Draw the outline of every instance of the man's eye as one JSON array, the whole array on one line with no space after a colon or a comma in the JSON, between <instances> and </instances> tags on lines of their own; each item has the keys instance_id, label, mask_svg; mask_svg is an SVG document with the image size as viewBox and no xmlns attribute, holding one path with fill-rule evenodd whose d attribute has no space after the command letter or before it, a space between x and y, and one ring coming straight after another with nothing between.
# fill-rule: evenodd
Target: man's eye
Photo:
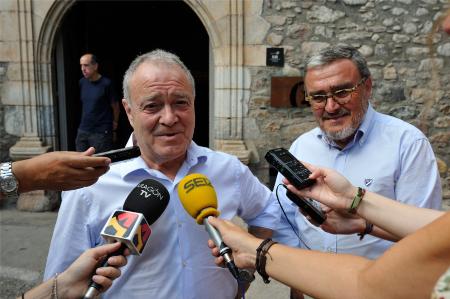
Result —
<instances>
[{"instance_id":1,"label":"man's eye","mask_svg":"<svg viewBox=\"0 0 450 299\"><path fill-rule=\"evenodd\" d=\"M317 102L321 102L326 101L328 96L326 95L316 94L318 95L313 95L312 98L313 101Z\"/></svg>"},{"instance_id":2,"label":"man's eye","mask_svg":"<svg viewBox=\"0 0 450 299\"><path fill-rule=\"evenodd\" d=\"M344 90L339 90L334 92L334 95L339 98L343 98L347 97L350 93L350 90L346 89L342 89Z\"/></svg>"},{"instance_id":3,"label":"man's eye","mask_svg":"<svg viewBox=\"0 0 450 299\"><path fill-rule=\"evenodd\" d=\"M144 106L143 110L148 111L155 111L160 109L162 105L157 103L149 103Z\"/></svg>"},{"instance_id":4,"label":"man's eye","mask_svg":"<svg viewBox=\"0 0 450 299\"><path fill-rule=\"evenodd\" d=\"M178 100L175 102L176 106L180 107L184 107L189 106L189 101L185 99L181 99L179 100Z\"/></svg>"}]
</instances>

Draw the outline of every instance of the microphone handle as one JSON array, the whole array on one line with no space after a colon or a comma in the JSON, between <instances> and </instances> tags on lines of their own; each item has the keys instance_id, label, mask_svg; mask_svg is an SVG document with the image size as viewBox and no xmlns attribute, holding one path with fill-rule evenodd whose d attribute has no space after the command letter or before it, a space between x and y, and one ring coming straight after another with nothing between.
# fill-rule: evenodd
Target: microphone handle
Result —
<instances>
[{"instance_id":1,"label":"microphone handle","mask_svg":"<svg viewBox=\"0 0 450 299\"><path fill-rule=\"evenodd\" d=\"M235 279L239 280L240 278L240 274L239 270L236 266L230 254L231 250L223 241L219 231L218 231L208 222L207 218L204 218L203 221L204 226L205 224L205 228L208 233L210 237L218 248L219 248L219 254L224 257L225 263L231 273Z\"/></svg>"},{"instance_id":2,"label":"microphone handle","mask_svg":"<svg viewBox=\"0 0 450 299\"><path fill-rule=\"evenodd\" d=\"M91 280L91 281L90 285L83 298L84 299L91 299L95 298L98 294L102 287L102 286L98 284ZM114 252L113 252L109 254L100 262L100 266L99 265L96 269L100 267L108 267L109 266L108 261L109 257L114 256L123 255L124 252L127 247L126 245L122 243L120 248Z\"/></svg>"}]
</instances>

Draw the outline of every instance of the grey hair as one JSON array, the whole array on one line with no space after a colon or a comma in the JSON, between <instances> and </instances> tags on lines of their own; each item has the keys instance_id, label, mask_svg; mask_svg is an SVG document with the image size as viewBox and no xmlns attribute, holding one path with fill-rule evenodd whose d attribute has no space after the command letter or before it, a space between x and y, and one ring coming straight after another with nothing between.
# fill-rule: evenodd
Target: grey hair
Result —
<instances>
[{"instance_id":1,"label":"grey hair","mask_svg":"<svg viewBox=\"0 0 450 299\"><path fill-rule=\"evenodd\" d=\"M308 69L329 64L337 60L344 59L350 59L357 67L362 78L367 78L371 76L366 60L358 50L352 46L339 44L339 45L330 46L320 50L319 52L312 55L306 60L305 65L305 73Z\"/></svg>"},{"instance_id":2,"label":"grey hair","mask_svg":"<svg viewBox=\"0 0 450 299\"><path fill-rule=\"evenodd\" d=\"M125 73L123 80L123 95L130 105L131 104L130 93L129 87L130 81L137 69L141 64L148 62L157 64L160 63L169 66L179 66L185 73L188 79L192 86L194 98L195 96L195 84L193 76L189 70L177 55L160 49L157 49L150 52L141 55L135 58L131 63L129 67Z\"/></svg>"}]
</instances>

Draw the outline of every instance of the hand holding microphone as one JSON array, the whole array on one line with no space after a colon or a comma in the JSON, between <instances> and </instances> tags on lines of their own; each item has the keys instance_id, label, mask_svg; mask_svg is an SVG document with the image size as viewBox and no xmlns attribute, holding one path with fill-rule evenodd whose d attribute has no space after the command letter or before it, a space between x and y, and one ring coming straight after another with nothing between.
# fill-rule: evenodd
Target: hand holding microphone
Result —
<instances>
[{"instance_id":1,"label":"hand holding microphone","mask_svg":"<svg viewBox=\"0 0 450 299\"><path fill-rule=\"evenodd\" d=\"M198 224L203 224L210 237L219 249L219 254L224 258L226 266L227 266L231 273L237 280L241 279L240 271L236 266L230 254L231 252L230 248L224 243L219 232L209 223L207 218L210 216L218 217L219 213L217 209L217 197L214 188L208 178L201 174L190 174L181 180L178 186L178 194L181 202L186 211L196 220Z\"/></svg>"},{"instance_id":2,"label":"hand holding microphone","mask_svg":"<svg viewBox=\"0 0 450 299\"><path fill-rule=\"evenodd\" d=\"M110 256L121 255L127 247L132 255L140 255L142 252L151 234L150 225L156 221L164 211L168 204L170 196L166 188L160 183L151 179L147 179L138 184L131 192L126 199L122 210L115 210L102 230L101 234L108 242L120 242L122 245L118 250L108 255L100 267L104 267L108 266L107 260ZM96 296L101 287L93 281L83 299L90 299Z\"/></svg>"},{"instance_id":3,"label":"hand holding microphone","mask_svg":"<svg viewBox=\"0 0 450 299\"><path fill-rule=\"evenodd\" d=\"M256 249L261 243L262 239L255 237L240 227L230 221L212 217L210 217L209 220L210 224L216 228L220 233L224 240L232 250L233 257L236 265L240 268L252 269L255 270L256 258ZM207 245L210 247L212 255L216 257L215 263L220 266L223 262L219 254L218 248L209 240Z\"/></svg>"}]
</instances>

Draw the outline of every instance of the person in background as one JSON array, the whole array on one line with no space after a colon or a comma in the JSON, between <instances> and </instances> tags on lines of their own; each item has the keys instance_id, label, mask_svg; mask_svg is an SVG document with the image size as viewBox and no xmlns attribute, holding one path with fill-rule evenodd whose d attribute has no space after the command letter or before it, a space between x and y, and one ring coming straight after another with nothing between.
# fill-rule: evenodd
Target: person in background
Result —
<instances>
[{"instance_id":1,"label":"person in background","mask_svg":"<svg viewBox=\"0 0 450 299\"><path fill-rule=\"evenodd\" d=\"M376 298L391 299L406 298L411 299L428 298L439 299L450 298L450 219L450 213L407 205L368 191L361 198L359 189L338 173L330 169L308 166L313 172L309 177L318 181L312 186L299 191L285 179L288 189L299 196L309 197L319 201L338 212L350 213L352 210L372 223L402 239L374 260L347 254L325 253L313 250L296 249L278 244L268 239L263 241L248 234L231 222L211 217L207 219L219 230L225 243L232 249L234 261L238 267L253 267L265 278L271 277L291 287L317 299L326 298ZM218 249L210 239L207 244L211 249L217 265L223 265L223 258L218 256ZM341 222L337 227L347 225L342 217Z\"/></svg>"},{"instance_id":2,"label":"person in background","mask_svg":"<svg viewBox=\"0 0 450 299\"><path fill-rule=\"evenodd\" d=\"M32 289L22 294L21 299L29 298L50 299L54 298L67 299L77 299L82 298L90 285L91 279L102 287L100 290L102 292L106 291L112 284L113 280L120 276L121 273L119 267L125 266L127 261L125 257L130 252L127 250L124 256L120 255L116 256L112 256L108 258L108 267L102 267L96 268L98 264L107 255L114 252L120 248L120 242L115 243L108 244L93 248L86 251L70 265L68 269Z\"/></svg>"},{"instance_id":3,"label":"person in background","mask_svg":"<svg viewBox=\"0 0 450 299\"><path fill-rule=\"evenodd\" d=\"M46 153L32 158L18 161L1 163L0 168L0 201L4 198L11 198L16 199L20 193L36 190L53 190L57 191L74 189L91 185L96 182L101 175L108 171L111 159L102 157L90 157L96 150L93 148L89 148L84 153L59 151Z\"/></svg>"},{"instance_id":4,"label":"person in background","mask_svg":"<svg viewBox=\"0 0 450 299\"><path fill-rule=\"evenodd\" d=\"M331 168L343 173L353 184L400 202L426 208L440 209L442 200L440 178L434 153L426 136L415 127L399 119L376 112L370 103L372 88L372 78L365 59L356 48L345 45L333 45L314 54L306 60L304 82L306 97L319 126L295 139L289 151L298 159L313 164ZM286 197L282 187L278 194L290 222L282 215L279 228L274 232L274 240L293 246L329 252L354 254L370 258L377 258L394 243L389 241L398 239L369 222L356 220L361 237L355 234L337 235L325 232L308 221L300 212L297 206ZM274 191L284 178L278 173ZM303 242L293 232L289 222L295 226ZM300 293L292 291L292 298L302 298Z\"/></svg>"},{"instance_id":5,"label":"person in background","mask_svg":"<svg viewBox=\"0 0 450 299\"><path fill-rule=\"evenodd\" d=\"M98 71L99 64L98 59L94 54L88 53L81 56L80 61L81 70L83 75L79 82L80 92L80 98L82 105L82 113L76 139L76 151L83 151L92 146L96 148L97 152L102 152L110 150L113 148L114 133L117 129L120 111L119 100L112 83L110 79L100 74Z\"/></svg>"},{"instance_id":6,"label":"person in background","mask_svg":"<svg viewBox=\"0 0 450 299\"><path fill-rule=\"evenodd\" d=\"M132 257L123 270L123 274L105 294L103 298L125 298L131 295L135 298L162 298L166 299L201 298L229 299L241 295L237 282L228 270L217 268L207 246L208 234L186 211L181 204L177 190L180 181L189 174L198 173L206 175L216 191L220 218L229 219L239 215L249 226L249 231L260 238L269 238L279 219L279 208L271 191L256 178L247 167L240 162L237 157L199 146L192 140L195 126L195 82L190 72L177 55L161 50L155 50L138 57L132 62L125 74L123 82L123 104L130 123L134 130L133 135L142 152L140 157L113 164L107 174L101 177L98 182L90 187L63 193L62 202L51 243L44 277L48 278L67 268L80 253L103 242L100 232L113 210L121 208L125 199L132 189L144 179L154 179L164 185L170 194L170 200L163 214L152 225L152 235L140 258Z\"/></svg>"}]
</instances>

